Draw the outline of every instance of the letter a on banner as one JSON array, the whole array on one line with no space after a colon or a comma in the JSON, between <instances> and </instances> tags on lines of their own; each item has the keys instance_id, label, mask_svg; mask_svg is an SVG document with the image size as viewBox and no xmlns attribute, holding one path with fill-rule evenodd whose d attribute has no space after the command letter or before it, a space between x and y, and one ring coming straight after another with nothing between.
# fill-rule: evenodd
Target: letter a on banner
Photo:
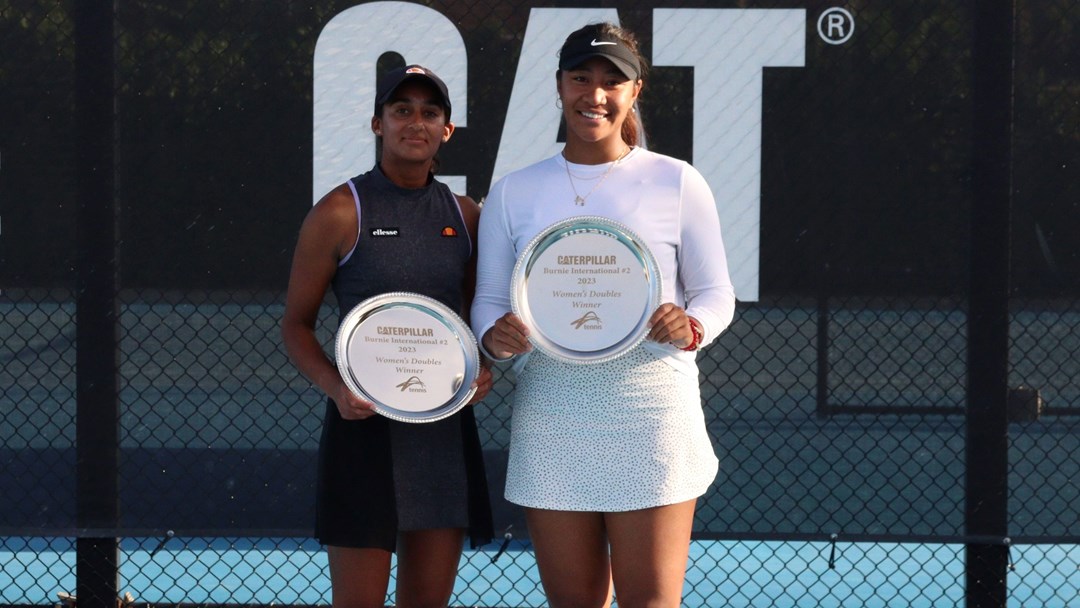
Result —
<instances>
[{"instance_id":1,"label":"letter a on banner","mask_svg":"<svg viewBox=\"0 0 1080 608\"><path fill-rule=\"evenodd\" d=\"M557 140L561 112L556 106L555 74L558 68L557 51L570 33L588 24L604 21L618 24L618 15L616 9L585 9L533 8L530 14L496 160L492 183L508 173L557 154L562 147Z\"/></svg>"}]
</instances>

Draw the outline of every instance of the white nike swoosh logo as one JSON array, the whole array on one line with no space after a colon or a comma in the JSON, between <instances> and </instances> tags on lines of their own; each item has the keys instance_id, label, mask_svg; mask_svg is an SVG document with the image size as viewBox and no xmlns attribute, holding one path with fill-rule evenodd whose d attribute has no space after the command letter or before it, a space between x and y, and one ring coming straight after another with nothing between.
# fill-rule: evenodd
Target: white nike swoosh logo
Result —
<instances>
[{"instance_id":1,"label":"white nike swoosh logo","mask_svg":"<svg viewBox=\"0 0 1080 608\"><path fill-rule=\"evenodd\" d=\"M594 38L591 42L591 46L612 45L617 45L617 43L615 42L603 41L598 41Z\"/></svg>"}]
</instances>

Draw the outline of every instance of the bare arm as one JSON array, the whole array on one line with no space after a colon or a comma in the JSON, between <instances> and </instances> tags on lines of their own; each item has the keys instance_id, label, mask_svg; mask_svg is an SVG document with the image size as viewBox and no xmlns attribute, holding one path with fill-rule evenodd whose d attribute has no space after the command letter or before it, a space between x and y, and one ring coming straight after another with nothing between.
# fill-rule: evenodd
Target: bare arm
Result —
<instances>
[{"instance_id":1,"label":"bare arm","mask_svg":"<svg viewBox=\"0 0 1080 608\"><path fill-rule=\"evenodd\" d=\"M468 231L472 244L472 252L466 269L463 288L463 317L466 323L469 323L469 315L476 285L476 266L478 243L478 230L479 218L481 210L478 204L470 197L461 195L456 195L465 226ZM477 389L469 403L478 403L490 392L492 385L491 362L481 355L481 369L475 384Z\"/></svg>"},{"instance_id":2,"label":"bare arm","mask_svg":"<svg viewBox=\"0 0 1080 608\"><path fill-rule=\"evenodd\" d=\"M478 226L481 209L478 204L470 197L462 195L455 195L457 199L462 216L472 244L472 252L466 269L463 287L464 300L462 313L465 321L469 323L469 315L476 285L476 267L478 243Z\"/></svg>"},{"instance_id":3,"label":"bare arm","mask_svg":"<svg viewBox=\"0 0 1080 608\"><path fill-rule=\"evenodd\" d=\"M315 327L324 296L337 269L338 261L354 244L358 228L356 214L348 187L342 186L329 193L309 212L302 225L294 254L281 329L283 339L288 355L300 372L334 400L343 419L361 419L374 415L373 405L359 398L349 390L333 362L328 358L315 334Z\"/></svg>"}]
</instances>

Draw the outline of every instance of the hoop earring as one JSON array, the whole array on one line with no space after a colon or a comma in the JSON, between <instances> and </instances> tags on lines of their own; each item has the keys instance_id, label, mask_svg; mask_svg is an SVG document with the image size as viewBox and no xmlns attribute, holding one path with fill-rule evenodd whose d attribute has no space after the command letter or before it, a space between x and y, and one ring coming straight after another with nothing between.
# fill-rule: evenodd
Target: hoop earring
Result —
<instances>
[{"instance_id":1,"label":"hoop earring","mask_svg":"<svg viewBox=\"0 0 1080 608\"><path fill-rule=\"evenodd\" d=\"M557 97L555 101L555 105L557 109L563 109L563 105L561 101L561 98Z\"/></svg>"}]
</instances>

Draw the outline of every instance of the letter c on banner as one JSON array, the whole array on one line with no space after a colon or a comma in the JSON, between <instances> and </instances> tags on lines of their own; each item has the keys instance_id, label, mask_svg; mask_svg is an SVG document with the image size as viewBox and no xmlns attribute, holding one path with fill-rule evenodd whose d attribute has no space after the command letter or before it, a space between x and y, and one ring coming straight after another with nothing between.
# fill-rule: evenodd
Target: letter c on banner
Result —
<instances>
[{"instance_id":1,"label":"letter c on banner","mask_svg":"<svg viewBox=\"0 0 1080 608\"><path fill-rule=\"evenodd\" d=\"M463 39L454 24L438 11L412 2L384 1L361 4L344 10L328 22L320 34L315 47L313 71L313 203L329 190L356 174L368 170L375 162L375 137L369 128L375 96L378 59L388 51L401 54L407 64L421 64L437 73L447 85L454 109L453 121L457 127L467 126L467 55ZM465 192L465 177L439 176L456 192ZM408 24L400 28L394 24Z\"/></svg>"}]
</instances>

